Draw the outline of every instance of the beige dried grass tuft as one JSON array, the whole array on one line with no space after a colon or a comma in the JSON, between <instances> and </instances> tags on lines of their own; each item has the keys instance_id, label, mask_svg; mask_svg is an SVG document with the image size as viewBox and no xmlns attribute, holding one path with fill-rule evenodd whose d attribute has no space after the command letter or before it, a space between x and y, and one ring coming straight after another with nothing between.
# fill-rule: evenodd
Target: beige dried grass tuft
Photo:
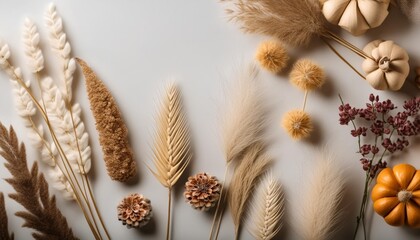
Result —
<instances>
[{"instance_id":1,"label":"beige dried grass tuft","mask_svg":"<svg viewBox=\"0 0 420 240\"><path fill-rule=\"evenodd\" d=\"M237 22L241 25L241 29L245 32L250 33L258 33L274 37L291 46L307 46L315 37L324 35L326 31L325 27L327 23L322 13L319 0L230 0L222 0L223 3L232 3L227 7L226 11L231 21Z\"/></svg>"},{"instance_id":2,"label":"beige dried grass tuft","mask_svg":"<svg viewBox=\"0 0 420 240\"><path fill-rule=\"evenodd\" d=\"M321 87L325 82L326 77L323 69L316 63L309 59L300 59L294 64L291 72L290 73L290 82L298 88L303 91L310 91Z\"/></svg>"},{"instance_id":3,"label":"beige dried grass tuft","mask_svg":"<svg viewBox=\"0 0 420 240\"><path fill-rule=\"evenodd\" d=\"M278 73L282 71L287 64L289 57L285 48L283 44L276 40L268 40L270 41L265 41L261 43L257 49L256 58L262 67L273 73Z\"/></svg>"},{"instance_id":4,"label":"beige dried grass tuft","mask_svg":"<svg viewBox=\"0 0 420 240\"><path fill-rule=\"evenodd\" d=\"M238 238L239 231L245 215L248 209L248 201L250 198L260 177L265 172L271 161L271 158L265 152L265 147L262 143L258 142L249 147L244 153L241 160L236 168L229 187L228 203L235 227L235 234Z\"/></svg>"},{"instance_id":5,"label":"beige dried grass tuft","mask_svg":"<svg viewBox=\"0 0 420 240\"><path fill-rule=\"evenodd\" d=\"M80 59L76 59L81 68L86 80L86 85L87 93L91 107L92 112L96 122L96 128L99 134L99 139L104 155L104 159L109 176L114 180L126 182L136 175L137 169L133 154L128 141L128 130L122 118L121 113L113 97L110 92L104 84L87 64L87 63Z\"/></svg>"},{"instance_id":6,"label":"beige dried grass tuft","mask_svg":"<svg viewBox=\"0 0 420 240\"><path fill-rule=\"evenodd\" d=\"M284 214L284 207L285 201L281 184L273 177L271 173L267 173L258 186L250 206L250 212L247 218L247 229L256 240L269 240L274 238L281 229L283 225L282 219Z\"/></svg>"},{"instance_id":7,"label":"beige dried grass tuft","mask_svg":"<svg viewBox=\"0 0 420 240\"><path fill-rule=\"evenodd\" d=\"M345 182L342 171L336 163L336 159L331 154L324 152L313 172L313 176L307 182L308 184L305 189L304 200L300 208L301 212L299 216L299 230L304 240L324 240L333 239L334 234L338 229L340 218L343 214L342 208L340 210L340 205L343 199Z\"/></svg>"},{"instance_id":8,"label":"beige dried grass tuft","mask_svg":"<svg viewBox=\"0 0 420 240\"><path fill-rule=\"evenodd\" d=\"M285 114L282 121L282 125L283 127L292 139L297 140L298 140L309 137L313 130L313 126L312 121L309 114L304 111L300 110L291 110Z\"/></svg>"}]
</instances>

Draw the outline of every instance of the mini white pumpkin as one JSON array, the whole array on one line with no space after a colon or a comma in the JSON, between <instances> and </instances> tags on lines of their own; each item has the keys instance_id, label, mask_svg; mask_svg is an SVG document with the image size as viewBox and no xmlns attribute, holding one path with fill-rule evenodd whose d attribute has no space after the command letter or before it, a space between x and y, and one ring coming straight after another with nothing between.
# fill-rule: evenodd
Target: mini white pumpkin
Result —
<instances>
[{"instance_id":1,"label":"mini white pumpkin","mask_svg":"<svg viewBox=\"0 0 420 240\"><path fill-rule=\"evenodd\" d=\"M363 62L362 67L366 74L366 79L373 88L380 90L399 90L403 85L409 73L410 68L408 63L409 57L406 51L392 41L375 40L366 45L363 50L370 58L365 59Z\"/></svg>"},{"instance_id":2,"label":"mini white pumpkin","mask_svg":"<svg viewBox=\"0 0 420 240\"><path fill-rule=\"evenodd\" d=\"M390 0L322 0L321 3L323 2L322 11L326 19L331 23L339 26L356 36L365 33L368 29L380 26L387 16L388 14L388 7L390 3Z\"/></svg>"}]
</instances>

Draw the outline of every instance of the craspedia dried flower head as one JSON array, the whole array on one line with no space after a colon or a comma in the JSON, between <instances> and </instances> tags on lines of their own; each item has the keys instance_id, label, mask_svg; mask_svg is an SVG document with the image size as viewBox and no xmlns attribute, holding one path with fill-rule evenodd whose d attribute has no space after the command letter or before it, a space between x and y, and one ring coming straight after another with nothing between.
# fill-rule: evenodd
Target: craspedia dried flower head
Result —
<instances>
[{"instance_id":1,"label":"craspedia dried flower head","mask_svg":"<svg viewBox=\"0 0 420 240\"><path fill-rule=\"evenodd\" d=\"M256 58L262 67L273 73L277 73L284 69L289 59L288 55L285 48L283 44L275 40L266 41L261 43L257 50Z\"/></svg>"},{"instance_id":2,"label":"craspedia dried flower head","mask_svg":"<svg viewBox=\"0 0 420 240\"><path fill-rule=\"evenodd\" d=\"M294 65L292 70L290 74L290 82L294 85L300 89L304 91L309 91L314 89L319 88L325 83L325 74L323 69L318 65L312 61L308 59L299 59Z\"/></svg>"},{"instance_id":3,"label":"craspedia dried flower head","mask_svg":"<svg viewBox=\"0 0 420 240\"><path fill-rule=\"evenodd\" d=\"M118 219L125 225L129 228L134 227L141 227L147 224L150 220L153 214L152 212L152 208L150 200L144 197L143 195L135 193L128 196L123 199L120 203L117 208L118 214Z\"/></svg>"},{"instance_id":4,"label":"craspedia dried flower head","mask_svg":"<svg viewBox=\"0 0 420 240\"><path fill-rule=\"evenodd\" d=\"M193 208L205 211L208 210L216 204L218 200L220 195L220 191L221 187L216 177L210 175L206 173L199 173L194 176L189 177L185 185L185 190L184 195L187 201Z\"/></svg>"},{"instance_id":5,"label":"craspedia dried flower head","mask_svg":"<svg viewBox=\"0 0 420 240\"><path fill-rule=\"evenodd\" d=\"M294 110L287 112L283 118L283 119L282 123L283 127L287 132L293 139L298 140L305 138L309 136L313 130L313 125L310 116L305 112L301 110Z\"/></svg>"}]
</instances>

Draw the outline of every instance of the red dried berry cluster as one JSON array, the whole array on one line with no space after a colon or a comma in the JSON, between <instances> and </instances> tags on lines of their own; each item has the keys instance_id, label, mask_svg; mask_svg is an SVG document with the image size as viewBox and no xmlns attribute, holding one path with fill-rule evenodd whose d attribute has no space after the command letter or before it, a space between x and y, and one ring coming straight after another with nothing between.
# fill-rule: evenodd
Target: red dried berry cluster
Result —
<instances>
[{"instance_id":1,"label":"red dried berry cluster","mask_svg":"<svg viewBox=\"0 0 420 240\"><path fill-rule=\"evenodd\" d=\"M341 125L348 125L351 121L353 128L350 133L353 137L357 137L359 144L359 153L363 156L360 160L363 170L369 172L370 177L374 178L378 170L386 167L387 163L383 159L386 152L392 153L404 150L409 144L408 137L420 134L420 118L419 114L420 106L420 97L418 97L405 101L403 105L403 111L399 112L395 115L391 115L391 111L397 108L390 100L380 101L379 97L370 93L369 100L365 108L356 108L347 103L339 106L339 121ZM371 139L373 143L366 143L361 146L361 139L366 140ZM364 126L359 126L356 124L364 124Z\"/></svg>"}]
</instances>

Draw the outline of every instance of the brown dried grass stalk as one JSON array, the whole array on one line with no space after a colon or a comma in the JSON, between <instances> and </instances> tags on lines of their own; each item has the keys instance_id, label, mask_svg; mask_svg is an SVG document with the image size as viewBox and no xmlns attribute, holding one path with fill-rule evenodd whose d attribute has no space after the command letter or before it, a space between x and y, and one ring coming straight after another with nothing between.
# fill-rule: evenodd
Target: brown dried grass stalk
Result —
<instances>
[{"instance_id":1,"label":"brown dried grass stalk","mask_svg":"<svg viewBox=\"0 0 420 240\"><path fill-rule=\"evenodd\" d=\"M77 239L68 225L66 219L57 207L56 204L55 196L50 197L47 183L42 173L38 173L38 167L35 161L30 171L27 164L25 147L23 143L19 144L16 134L11 126L9 132L6 127L0 123L0 154L6 161L5 166L13 177L5 180L15 189L16 193L10 194L8 196L24 207L27 211L20 211L15 213L16 216L23 218L26 222L22 225L37 231L31 234L36 239Z\"/></svg>"},{"instance_id":2,"label":"brown dried grass stalk","mask_svg":"<svg viewBox=\"0 0 420 240\"><path fill-rule=\"evenodd\" d=\"M114 98L108 89L87 64L87 63L80 59L76 59L82 70L86 80L86 84L87 94L89 99L92 112L96 122L96 128L99 134L99 140L102 147L105 162L108 174L112 179L122 182L127 182L136 175L137 169L132 150L129 144L128 137L128 130L122 117L119 109Z\"/></svg>"},{"instance_id":3,"label":"brown dried grass stalk","mask_svg":"<svg viewBox=\"0 0 420 240\"><path fill-rule=\"evenodd\" d=\"M8 228L8 219L6 210L5 205L4 197L2 192L0 192L0 239L5 240L12 240L14 239L14 235L13 233L9 235Z\"/></svg>"},{"instance_id":4,"label":"brown dried grass stalk","mask_svg":"<svg viewBox=\"0 0 420 240\"><path fill-rule=\"evenodd\" d=\"M271 159L265 152L265 146L261 143L256 143L248 148L244 153L243 157L235 171L229 188L230 190L228 198L228 202L235 227L235 239L238 239L241 225L248 207L248 200L250 199L255 186L259 181L260 176L264 173L271 161Z\"/></svg>"},{"instance_id":5,"label":"brown dried grass stalk","mask_svg":"<svg viewBox=\"0 0 420 240\"><path fill-rule=\"evenodd\" d=\"M230 0L221 0L221 2L232 3L227 7L226 11L231 21L237 22L241 24L241 28L244 32L251 33L255 33L267 35L277 38L287 44L293 46L306 46L317 36L323 36L326 31L325 27L327 23L322 13L319 0Z\"/></svg>"}]
</instances>

